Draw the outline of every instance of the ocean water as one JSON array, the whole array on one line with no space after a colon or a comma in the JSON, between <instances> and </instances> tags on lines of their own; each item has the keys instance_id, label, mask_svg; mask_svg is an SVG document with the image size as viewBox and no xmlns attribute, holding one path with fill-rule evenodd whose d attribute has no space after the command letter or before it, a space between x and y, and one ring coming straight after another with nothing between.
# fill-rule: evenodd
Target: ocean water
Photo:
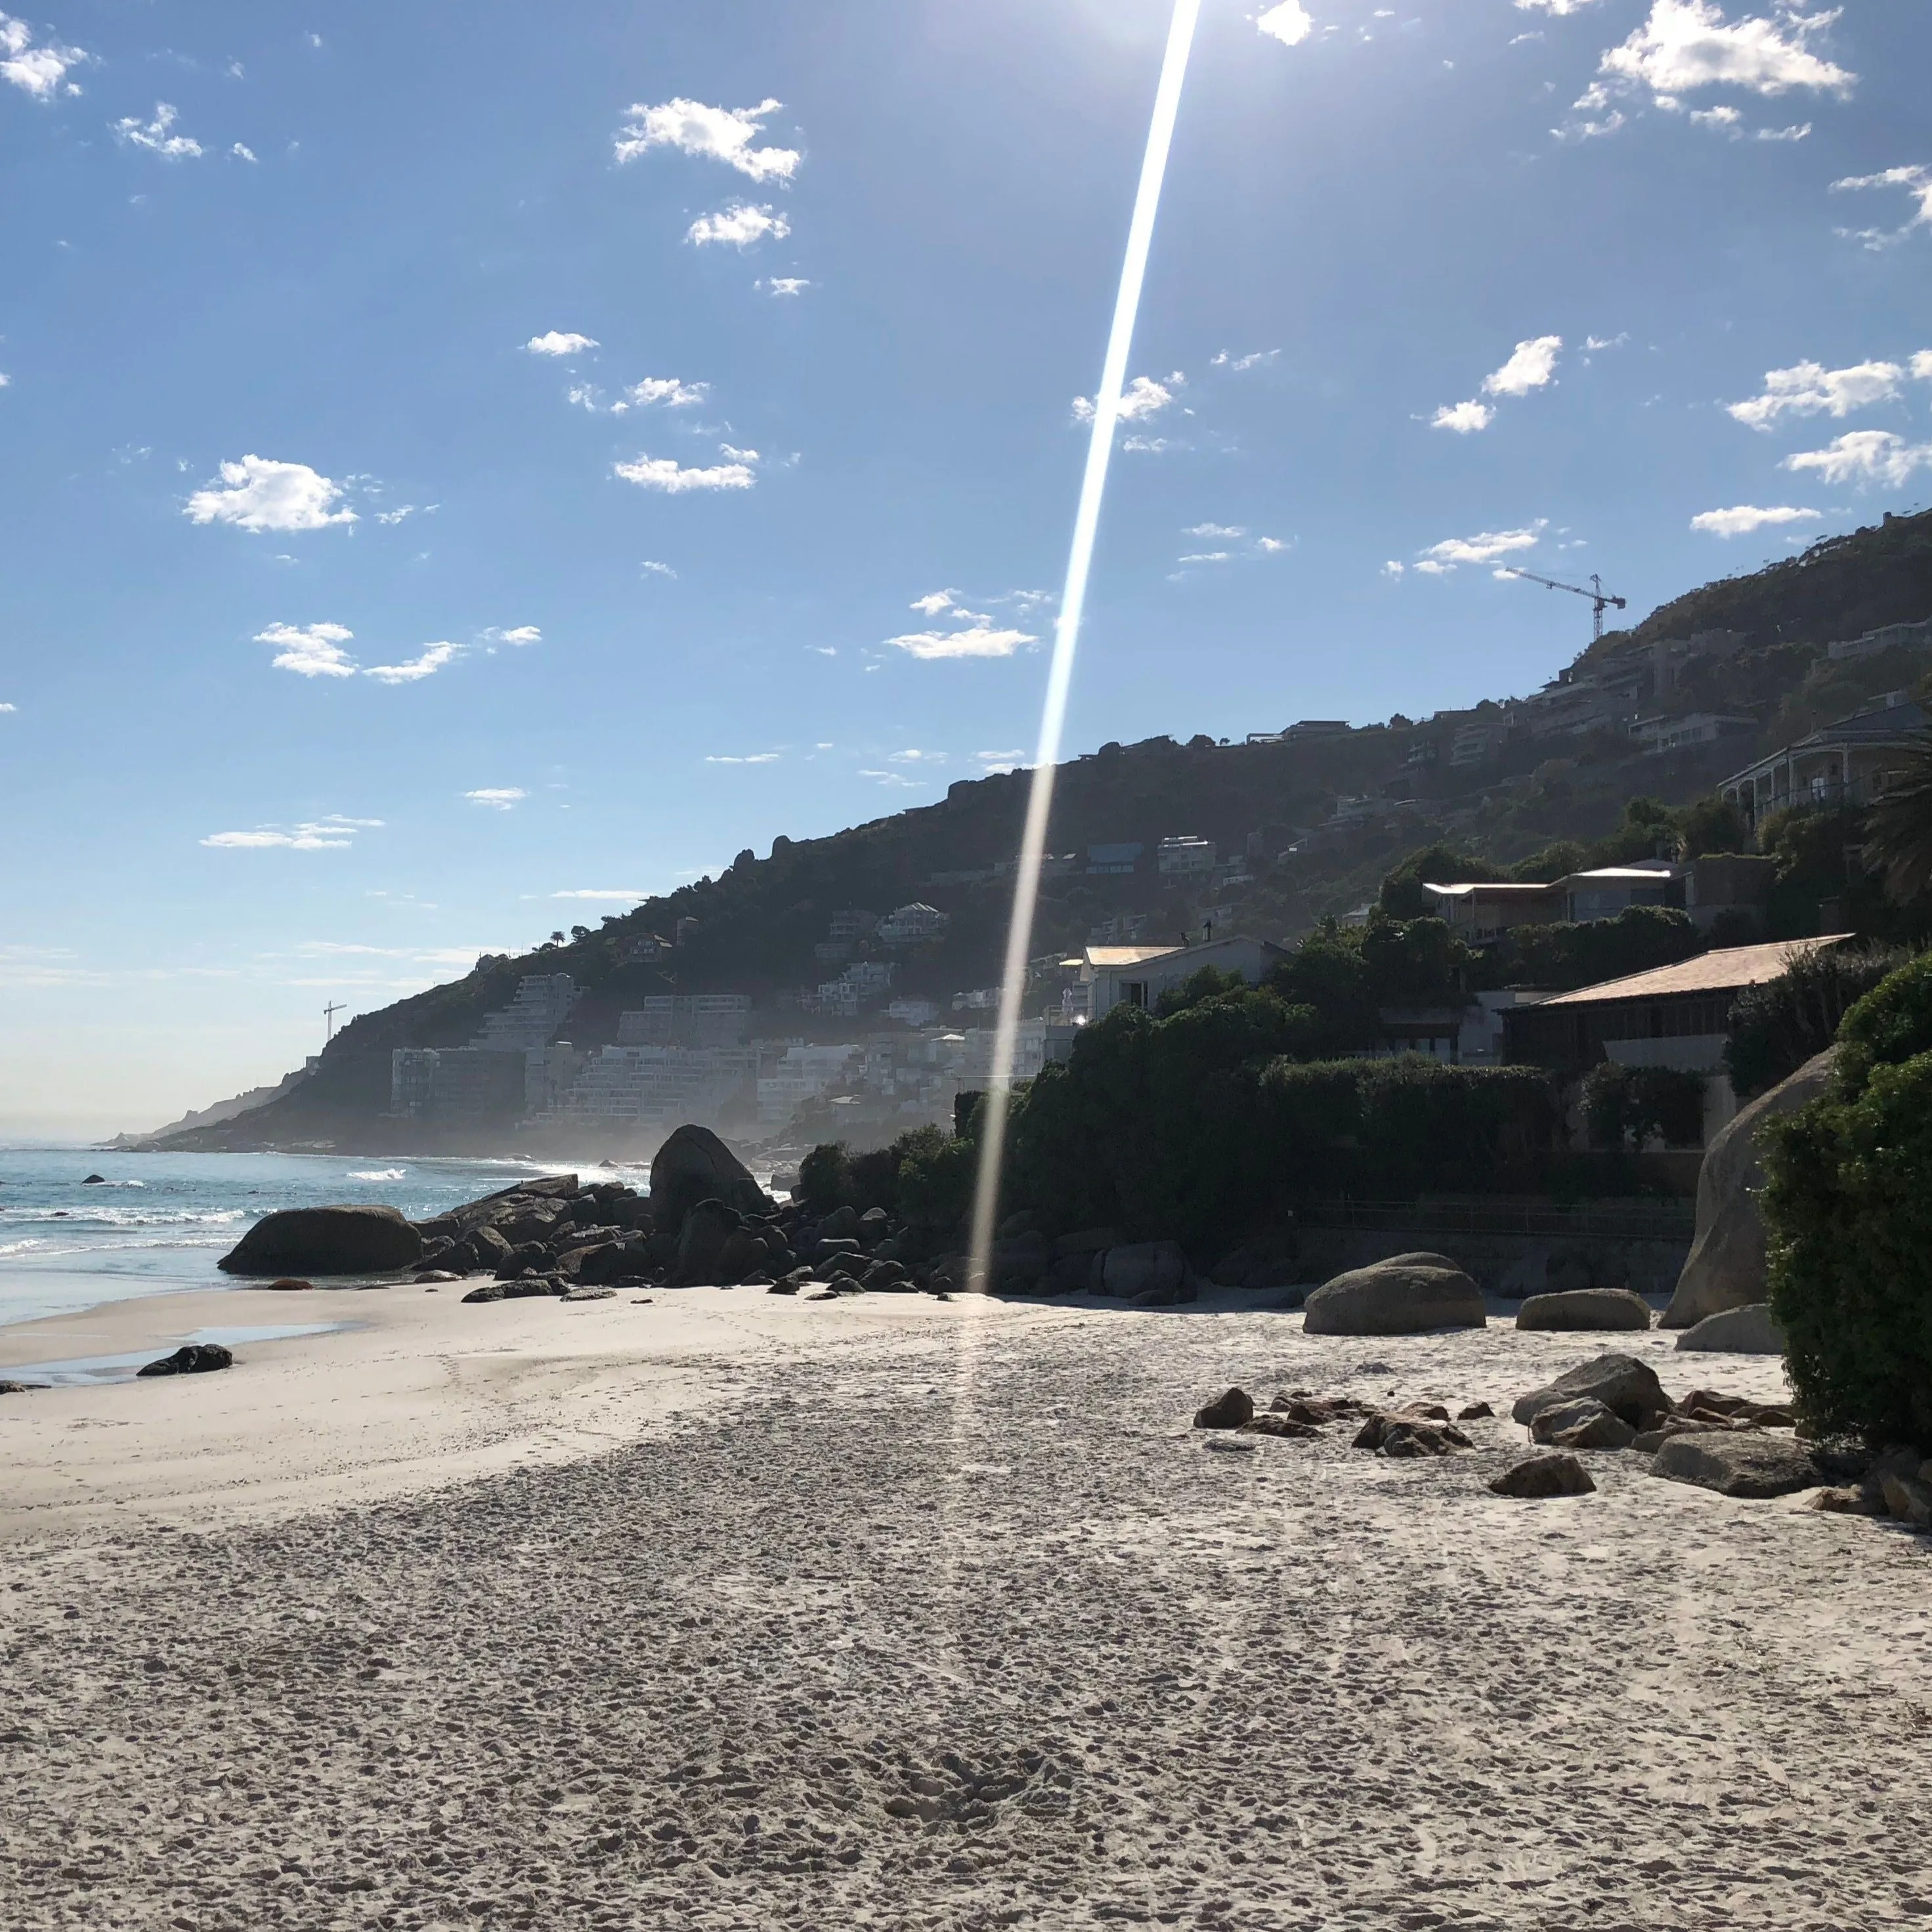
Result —
<instances>
[{"instance_id":1,"label":"ocean water","mask_svg":"<svg viewBox=\"0 0 1932 1932\"><path fill-rule=\"evenodd\" d=\"M513 1161L394 1160L272 1154L172 1154L0 1148L0 1325L136 1297L237 1285L215 1265L252 1222L277 1209L347 1202L392 1204L416 1219L513 1184L520 1176L545 1170ZM613 1176L642 1186L643 1175L624 1170Z\"/></svg>"}]
</instances>

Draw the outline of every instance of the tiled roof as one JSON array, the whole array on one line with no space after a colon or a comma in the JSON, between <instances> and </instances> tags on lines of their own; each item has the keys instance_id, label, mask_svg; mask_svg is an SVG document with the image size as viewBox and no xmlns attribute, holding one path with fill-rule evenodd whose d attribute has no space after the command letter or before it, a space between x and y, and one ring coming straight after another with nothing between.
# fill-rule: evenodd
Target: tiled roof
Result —
<instances>
[{"instance_id":1,"label":"tiled roof","mask_svg":"<svg viewBox=\"0 0 1932 1932\"><path fill-rule=\"evenodd\" d=\"M1660 998L1669 995L1738 990L1780 978L1794 958L1844 943L1854 935L1840 933L1810 938L1720 950L1672 965L1554 996L1540 1004L1545 1007Z\"/></svg>"}]
</instances>

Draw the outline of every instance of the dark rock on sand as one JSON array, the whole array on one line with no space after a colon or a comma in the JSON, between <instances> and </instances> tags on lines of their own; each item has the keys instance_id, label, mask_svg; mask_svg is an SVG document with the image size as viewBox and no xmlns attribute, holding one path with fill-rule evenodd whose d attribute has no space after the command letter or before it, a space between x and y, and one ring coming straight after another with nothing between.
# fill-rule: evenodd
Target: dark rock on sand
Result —
<instances>
[{"instance_id":1,"label":"dark rock on sand","mask_svg":"<svg viewBox=\"0 0 1932 1932\"><path fill-rule=\"evenodd\" d=\"M298 1277L282 1277L264 1284L262 1292L314 1292L314 1283L310 1280Z\"/></svg>"},{"instance_id":2,"label":"dark rock on sand","mask_svg":"<svg viewBox=\"0 0 1932 1932\"><path fill-rule=\"evenodd\" d=\"M1467 1450L1474 1447L1468 1436L1452 1424L1414 1410L1372 1412L1354 1438L1352 1446L1396 1460L1446 1456L1456 1449Z\"/></svg>"},{"instance_id":3,"label":"dark rock on sand","mask_svg":"<svg viewBox=\"0 0 1932 1932\"><path fill-rule=\"evenodd\" d=\"M1681 1335L1676 1346L1680 1350L1783 1356L1786 1352L1786 1338L1774 1320L1768 1304L1760 1301L1714 1313L1696 1322Z\"/></svg>"},{"instance_id":4,"label":"dark rock on sand","mask_svg":"<svg viewBox=\"0 0 1932 1932\"><path fill-rule=\"evenodd\" d=\"M1576 1456L1568 1453L1553 1452L1531 1456L1516 1463L1490 1480L1487 1487L1500 1496L1527 1499L1538 1499L1594 1493L1596 1485Z\"/></svg>"},{"instance_id":5,"label":"dark rock on sand","mask_svg":"<svg viewBox=\"0 0 1932 1932\"><path fill-rule=\"evenodd\" d=\"M1620 1450L1631 1447L1637 1436L1635 1429L1596 1397L1582 1396L1544 1406L1532 1418L1529 1431L1533 1441L1570 1450L1584 1449Z\"/></svg>"},{"instance_id":6,"label":"dark rock on sand","mask_svg":"<svg viewBox=\"0 0 1932 1932\"><path fill-rule=\"evenodd\" d=\"M1255 1418L1255 1407L1252 1398L1238 1387L1227 1390L1220 1397L1198 1410L1194 1419L1194 1426L1199 1429L1233 1430L1240 1429Z\"/></svg>"},{"instance_id":7,"label":"dark rock on sand","mask_svg":"<svg viewBox=\"0 0 1932 1932\"><path fill-rule=\"evenodd\" d=\"M47 1388L49 1384L24 1382L16 1380L0 1380L0 1395L19 1394Z\"/></svg>"},{"instance_id":8,"label":"dark rock on sand","mask_svg":"<svg viewBox=\"0 0 1932 1932\"><path fill-rule=\"evenodd\" d=\"M224 1271L242 1275L344 1274L394 1271L417 1265L424 1250L422 1236L397 1209L391 1207L339 1205L282 1210L266 1215L218 1264Z\"/></svg>"},{"instance_id":9,"label":"dark rock on sand","mask_svg":"<svg viewBox=\"0 0 1932 1932\"><path fill-rule=\"evenodd\" d=\"M1456 1419L1460 1422L1493 1418L1494 1410L1486 1402L1479 1401L1467 1406L1458 1412Z\"/></svg>"},{"instance_id":10,"label":"dark rock on sand","mask_svg":"<svg viewBox=\"0 0 1932 1932\"><path fill-rule=\"evenodd\" d=\"M136 1373L142 1378L208 1372L229 1369L234 1361L231 1350L220 1344L185 1344L170 1355L143 1366Z\"/></svg>"},{"instance_id":11,"label":"dark rock on sand","mask_svg":"<svg viewBox=\"0 0 1932 1932\"><path fill-rule=\"evenodd\" d=\"M1448 1328L1484 1327L1486 1318L1481 1291L1475 1282L1456 1264L1438 1255L1421 1253L1399 1256L1337 1276L1307 1297L1304 1331L1309 1334L1388 1335L1418 1334Z\"/></svg>"},{"instance_id":12,"label":"dark rock on sand","mask_svg":"<svg viewBox=\"0 0 1932 1932\"><path fill-rule=\"evenodd\" d=\"M1669 1414L1673 1407L1654 1372L1647 1365L1630 1356L1612 1353L1597 1357L1557 1378L1552 1383L1519 1398L1512 1407L1514 1420L1528 1426L1542 1408L1579 1397L1592 1396L1635 1428L1651 1426L1652 1418Z\"/></svg>"},{"instance_id":13,"label":"dark rock on sand","mask_svg":"<svg viewBox=\"0 0 1932 1932\"><path fill-rule=\"evenodd\" d=\"M1673 1436L1661 1445L1651 1467L1653 1475L1709 1489L1726 1496L1765 1499L1823 1485L1824 1478L1805 1450L1792 1439L1753 1431L1706 1430Z\"/></svg>"},{"instance_id":14,"label":"dark rock on sand","mask_svg":"<svg viewBox=\"0 0 1932 1932\"><path fill-rule=\"evenodd\" d=\"M679 1286L716 1285L725 1280L721 1263L728 1244L742 1225L740 1215L728 1203L709 1198L692 1204L681 1216L672 1280Z\"/></svg>"},{"instance_id":15,"label":"dark rock on sand","mask_svg":"<svg viewBox=\"0 0 1932 1932\"><path fill-rule=\"evenodd\" d=\"M658 1232L680 1234L686 1216L700 1202L716 1201L741 1215L770 1212L771 1204L749 1172L714 1132L693 1124L680 1126L660 1147L652 1164L650 1193L653 1222Z\"/></svg>"},{"instance_id":16,"label":"dark rock on sand","mask_svg":"<svg viewBox=\"0 0 1932 1932\"><path fill-rule=\"evenodd\" d=\"M1521 1330L1559 1332L1592 1330L1647 1330L1652 1325L1652 1310L1640 1295L1625 1288L1588 1288L1531 1296L1522 1303L1515 1324Z\"/></svg>"}]
</instances>

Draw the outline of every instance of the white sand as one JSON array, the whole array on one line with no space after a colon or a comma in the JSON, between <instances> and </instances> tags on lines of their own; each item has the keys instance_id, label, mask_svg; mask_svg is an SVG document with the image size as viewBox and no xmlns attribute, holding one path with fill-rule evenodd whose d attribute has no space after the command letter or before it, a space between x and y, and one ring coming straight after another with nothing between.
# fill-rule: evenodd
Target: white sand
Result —
<instances>
[{"instance_id":1,"label":"white sand","mask_svg":"<svg viewBox=\"0 0 1932 1932\"><path fill-rule=\"evenodd\" d=\"M242 1296L102 1312L89 1338L0 1335L6 1363L117 1351L208 1322L366 1319L360 1333L250 1348L226 1374L0 1400L0 1496L9 1542L0 1624L0 1922L11 1928L778 1928L1386 1927L1864 1928L1932 1916L1932 1543L1887 1526L1664 1484L1633 1454L1588 1456L1600 1494L1545 1504L1503 1502L1481 1486L1522 1441L1508 1420L1474 1425L1478 1451L1438 1462L1387 1462L1349 1449L1347 1431L1229 1450L1186 1426L1193 1406L1230 1382L1507 1402L1606 1339L1486 1333L1376 1342L1304 1336L1296 1318L1245 1312L1016 1309L895 1297L811 1304L746 1292L653 1291L652 1304L457 1305L454 1295ZM1774 1362L1673 1353L1649 1340L1667 1388L1778 1394Z\"/></svg>"}]
</instances>

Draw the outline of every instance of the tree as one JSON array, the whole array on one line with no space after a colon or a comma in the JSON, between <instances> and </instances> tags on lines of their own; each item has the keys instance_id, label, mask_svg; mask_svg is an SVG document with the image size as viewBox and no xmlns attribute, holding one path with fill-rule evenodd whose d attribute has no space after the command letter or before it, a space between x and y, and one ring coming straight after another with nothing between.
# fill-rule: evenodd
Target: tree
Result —
<instances>
[{"instance_id":1,"label":"tree","mask_svg":"<svg viewBox=\"0 0 1932 1932\"><path fill-rule=\"evenodd\" d=\"M1422 889L1425 883L1440 884L1498 880L1508 876L1504 871L1486 861L1466 855L1444 844L1435 843L1413 852L1383 879L1378 900L1382 910L1396 920L1414 920L1433 910Z\"/></svg>"},{"instance_id":2,"label":"tree","mask_svg":"<svg viewBox=\"0 0 1932 1932\"><path fill-rule=\"evenodd\" d=\"M1927 731L1912 748L1902 771L1868 812L1865 863L1882 874L1889 893L1901 904L1908 904L1932 891L1932 730Z\"/></svg>"},{"instance_id":3,"label":"tree","mask_svg":"<svg viewBox=\"0 0 1932 1932\"><path fill-rule=\"evenodd\" d=\"M1685 862L1708 854L1742 853L1748 850L1751 836L1740 808L1735 802L1714 794L1694 802L1677 814L1680 855Z\"/></svg>"}]
</instances>

